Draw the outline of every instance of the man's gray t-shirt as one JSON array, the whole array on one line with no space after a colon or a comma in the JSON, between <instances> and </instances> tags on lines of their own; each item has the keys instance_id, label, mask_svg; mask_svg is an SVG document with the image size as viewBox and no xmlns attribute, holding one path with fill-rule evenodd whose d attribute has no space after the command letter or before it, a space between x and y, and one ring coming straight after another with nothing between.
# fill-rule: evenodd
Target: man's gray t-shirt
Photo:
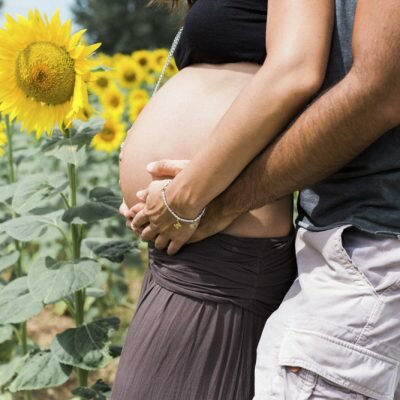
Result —
<instances>
[{"instance_id":1,"label":"man's gray t-shirt","mask_svg":"<svg viewBox=\"0 0 400 400\"><path fill-rule=\"evenodd\" d=\"M364 231L391 236L400 237L400 125L394 129L384 134L366 150L343 168L328 178L310 188L301 191L298 204L299 208L298 225L310 230L326 230L339 225L350 224ZM343 78L349 71L352 65L352 31L357 0L336 0L336 22L334 30L330 59L324 86L324 91Z\"/></svg>"}]
</instances>

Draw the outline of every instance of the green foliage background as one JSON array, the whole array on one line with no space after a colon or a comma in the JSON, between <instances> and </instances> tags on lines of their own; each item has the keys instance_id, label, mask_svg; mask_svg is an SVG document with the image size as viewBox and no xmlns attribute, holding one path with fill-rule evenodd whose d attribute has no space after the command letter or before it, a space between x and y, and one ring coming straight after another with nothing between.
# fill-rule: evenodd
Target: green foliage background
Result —
<instances>
[{"instance_id":1,"label":"green foliage background","mask_svg":"<svg viewBox=\"0 0 400 400\"><path fill-rule=\"evenodd\" d=\"M80 25L88 29L88 36L92 42L102 42L102 52L110 54L117 52L127 53L144 48L149 49L159 47L169 47L178 29L182 19L179 15L172 16L166 6L164 7L147 6L148 0L77 0L72 8L75 22Z\"/></svg>"}]
</instances>

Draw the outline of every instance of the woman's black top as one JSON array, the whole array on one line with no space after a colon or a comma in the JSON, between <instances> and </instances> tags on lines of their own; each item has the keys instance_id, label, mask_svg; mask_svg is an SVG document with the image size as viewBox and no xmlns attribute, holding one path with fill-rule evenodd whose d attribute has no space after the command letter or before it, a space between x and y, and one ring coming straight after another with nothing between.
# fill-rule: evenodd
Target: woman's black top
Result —
<instances>
[{"instance_id":1,"label":"woman's black top","mask_svg":"<svg viewBox=\"0 0 400 400\"><path fill-rule=\"evenodd\" d=\"M262 64L266 56L266 34L267 0L197 0L190 9L186 17L181 38L175 51L175 58L177 66L181 69L192 64L201 63L219 64L237 62L250 62Z\"/></svg>"}]
</instances>

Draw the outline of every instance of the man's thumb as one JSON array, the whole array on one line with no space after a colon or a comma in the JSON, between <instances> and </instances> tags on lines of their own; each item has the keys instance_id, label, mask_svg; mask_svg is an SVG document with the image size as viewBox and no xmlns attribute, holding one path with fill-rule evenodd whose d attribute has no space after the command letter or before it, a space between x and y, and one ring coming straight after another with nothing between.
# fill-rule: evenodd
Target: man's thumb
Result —
<instances>
[{"instance_id":1,"label":"man's thumb","mask_svg":"<svg viewBox=\"0 0 400 400\"><path fill-rule=\"evenodd\" d=\"M147 171L154 177L166 177L164 176L174 177L186 167L189 162L188 160L159 160L161 161L152 162L147 165Z\"/></svg>"}]
</instances>

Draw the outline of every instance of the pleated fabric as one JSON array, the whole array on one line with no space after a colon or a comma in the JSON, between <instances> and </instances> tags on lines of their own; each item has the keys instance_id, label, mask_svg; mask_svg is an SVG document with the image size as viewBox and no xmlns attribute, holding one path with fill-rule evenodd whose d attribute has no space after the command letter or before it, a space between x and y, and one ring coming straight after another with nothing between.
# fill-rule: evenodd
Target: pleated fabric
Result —
<instances>
[{"instance_id":1,"label":"pleated fabric","mask_svg":"<svg viewBox=\"0 0 400 400\"><path fill-rule=\"evenodd\" d=\"M171 257L149 245L149 267L146 273L136 312L132 320L124 346L111 396L113 400L251 400L254 392L254 371L257 345L266 320L279 305L297 274L295 259L293 235L283 238L242 238L220 233L203 241L185 246L177 255Z\"/></svg>"}]
</instances>

